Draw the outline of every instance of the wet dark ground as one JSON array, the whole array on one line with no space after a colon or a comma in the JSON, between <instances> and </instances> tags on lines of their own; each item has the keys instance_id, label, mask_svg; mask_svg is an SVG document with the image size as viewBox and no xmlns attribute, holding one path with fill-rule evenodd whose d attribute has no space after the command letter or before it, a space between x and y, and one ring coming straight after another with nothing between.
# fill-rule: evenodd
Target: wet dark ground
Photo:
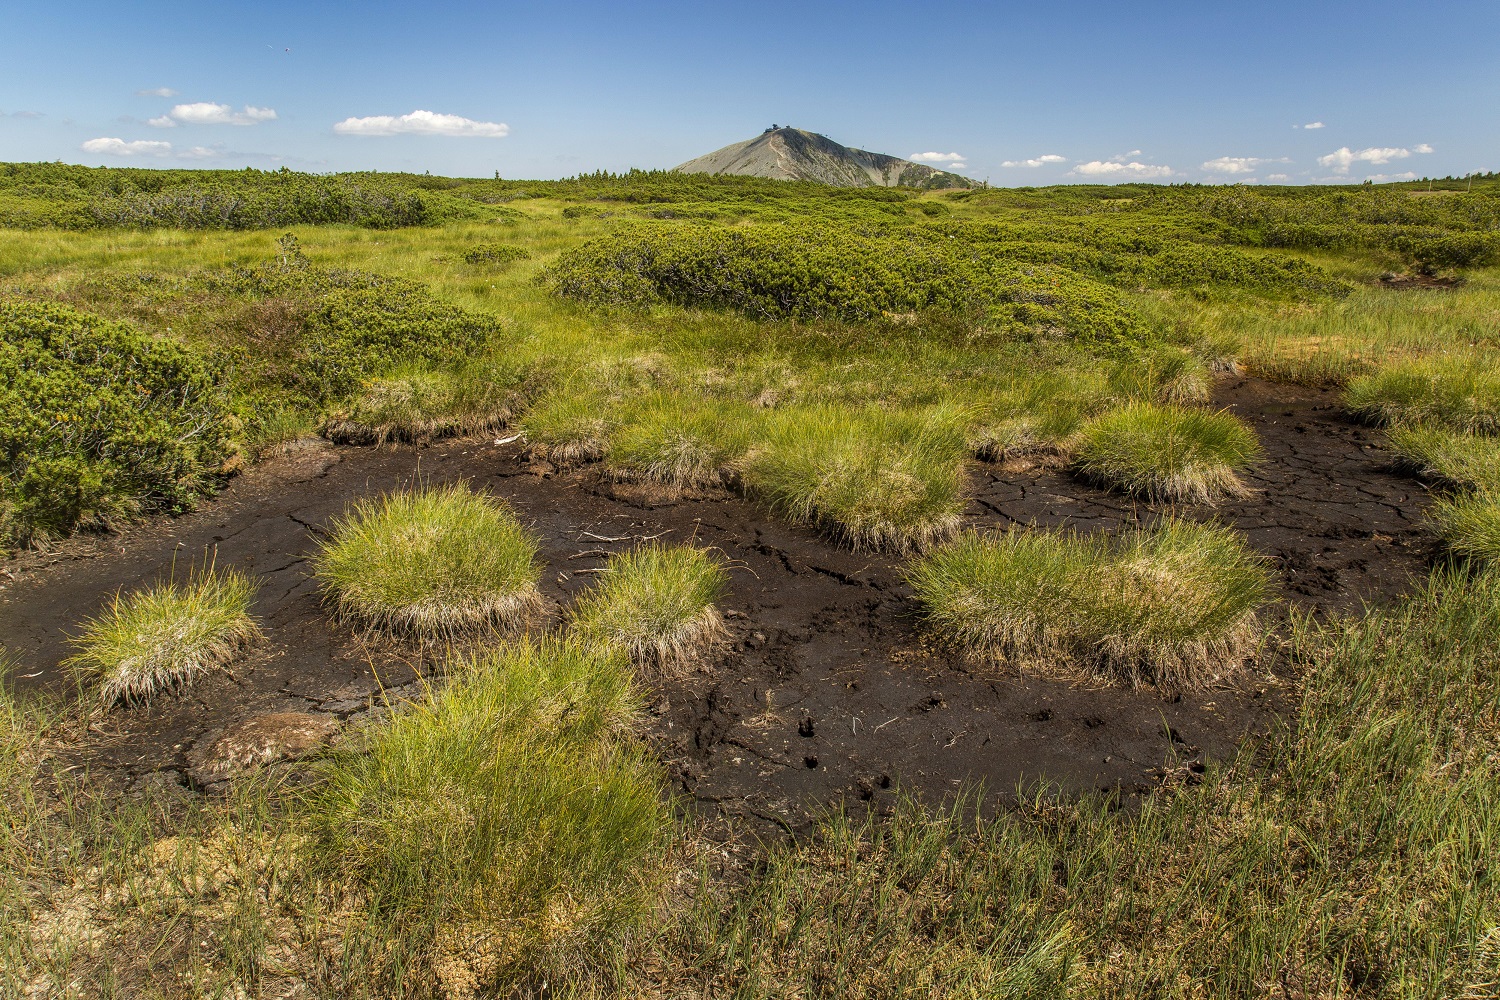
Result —
<instances>
[{"instance_id":1,"label":"wet dark ground","mask_svg":"<svg viewBox=\"0 0 1500 1000\"><path fill-rule=\"evenodd\" d=\"M1289 678L1265 667L1212 690L1180 697L1024 676L974 665L928 641L896 560L843 550L805 529L774 521L756 506L722 492L668 499L606 482L589 470L555 474L528 464L520 445L457 440L419 449L339 448L313 441L253 468L198 512L24 556L0 567L0 638L21 659L20 686L66 689L65 637L118 591L160 578L213 552L219 565L243 566L262 580L257 606L268 640L229 673L207 677L182 696L108 714L71 751L99 780L122 788L144 781L186 782L193 748L245 717L292 710L358 718L387 694L403 695L429 666L362 641L329 619L306 564L316 538L352 499L422 478L434 483L462 479L507 500L542 537L545 592L556 618L609 553L648 537L716 546L734 566L726 610L734 642L723 654L685 678L651 689L648 730L680 793L700 804L706 818L742 817L795 828L833 802L886 801L895 785L935 800L973 781L1002 796L1022 783L1048 778L1071 790L1108 789L1134 794L1209 757L1229 755L1248 736L1264 732L1291 707ZM1293 605L1332 614L1395 597L1426 571L1436 544L1420 525L1427 498L1419 483L1390 471L1379 433L1348 420L1329 393L1242 380L1222 385L1219 402L1253 424L1267 452L1248 499L1178 513L1230 523L1276 563L1285 599L1272 621ZM1083 485L1063 470L1015 465L974 467L970 515L977 526L1017 522L1111 531L1162 511Z\"/></svg>"}]
</instances>

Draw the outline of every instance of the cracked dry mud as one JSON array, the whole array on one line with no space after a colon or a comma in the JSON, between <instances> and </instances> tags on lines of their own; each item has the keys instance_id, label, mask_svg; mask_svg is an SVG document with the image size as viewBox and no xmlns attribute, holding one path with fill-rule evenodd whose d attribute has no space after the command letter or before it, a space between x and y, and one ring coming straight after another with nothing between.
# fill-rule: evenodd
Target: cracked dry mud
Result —
<instances>
[{"instance_id":1,"label":"cracked dry mud","mask_svg":"<svg viewBox=\"0 0 1500 1000\"><path fill-rule=\"evenodd\" d=\"M731 589L723 604L734 641L716 661L647 693L649 734L680 793L697 802L707 818L743 817L765 830L796 829L836 801L885 803L898 785L933 800L978 781L1000 802L1022 782L1048 778L1068 789L1146 790L1165 774L1186 775L1207 756L1227 756L1248 735L1263 732L1291 705L1287 678L1261 672L1176 700L1141 691L1067 683L976 666L928 641L896 559L838 549L807 529L774 521L753 504L717 491L667 500L644 489L608 483L590 469L545 476L526 464L519 446L469 440L416 449L339 448L312 441L247 472L201 511L15 559L0 574L0 636L22 658L21 686L65 688L66 635L114 595L214 553L219 565L240 565L262 581L257 605L268 639L228 674L209 676L180 696L110 713L71 752L100 779L122 788L188 774L194 745L246 717L282 712L325 713L345 720L417 690L432 664L363 641L329 619L306 564L318 538L351 499L411 482L465 480L508 501L542 538L543 586L555 620L607 555L645 536L716 546L733 564ZM1239 380L1221 386L1219 402L1253 424L1267 451L1248 499L1179 511L1232 524L1277 565L1285 603L1331 614L1394 597L1427 569L1436 545L1420 523L1426 500L1421 484L1390 471L1379 433L1348 420L1330 393ZM974 465L969 515L974 525L1069 524L1084 530L1114 529L1162 511L1086 486L1056 468Z\"/></svg>"}]
</instances>

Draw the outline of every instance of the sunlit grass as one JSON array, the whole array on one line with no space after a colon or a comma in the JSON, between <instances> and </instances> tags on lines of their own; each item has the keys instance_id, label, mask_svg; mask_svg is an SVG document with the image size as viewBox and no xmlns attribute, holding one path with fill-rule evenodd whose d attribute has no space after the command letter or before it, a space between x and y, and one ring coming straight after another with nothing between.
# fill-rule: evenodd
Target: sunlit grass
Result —
<instances>
[{"instance_id":1,"label":"sunlit grass","mask_svg":"<svg viewBox=\"0 0 1500 1000\"><path fill-rule=\"evenodd\" d=\"M328 758L306 805L314 863L323 873L368 894L368 908L390 922L388 933L450 944L480 983L513 976L549 952L617 932L643 918L659 889L671 823L659 765L624 736L638 710L623 649L548 640L499 647L453 667L450 685L365 731Z\"/></svg>"},{"instance_id":2,"label":"sunlit grass","mask_svg":"<svg viewBox=\"0 0 1500 1000\"><path fill-rule=\"evenodd\" d=\"M1211 504L1224 497L1242 497L1249 493L1240 476L1262 453L1254 432L1231 414L1137 402L1095 418L1079 430L1076 457L1077 469L1086 477L1108 487L1117 488L1151 501L1188 501Z\"/></svg>"},{"instance_id":3,"label":"sunlit grass","mask_svg":"<svg viewBox=\"0 0 1500 1000\"><path fill-rule=\"evenodd\" d=\"M778 413L765 441L747 463L745 486L784 518L816 525L853 548L903 552L920 551L955 532L963 509L966 446L963 415L952 411L899 412L818 407Z\"/></svg>"},{"instance_id":4,"label":"sunlit grass","mask_svg":"<svg viewBox=\"0 0 1500 1000\"><path fill-rule=\"evenodd\" d=\"M1399 463L1424 478L1456 487L1500 492L1500 438L1453 432L1439 427L1413 426L1398 426L1390 432L1390 443L1398 458Z\"/></svg>"},{"instance_id":5,"label":"sunlit grass","mask_svg":"<svg viewBox=\"0 0 1500 1000\"><path fill-rule=\"evenodd\" d=\"M724 640L727 632L716 604L727 586L727 573L717 559L703 549L690 546L671 547L648 545L612 556L600 584L580 597L572 612L572 634L627 650L634 662L659 672L674 672L700 658Z\"/></svg>"},{"instance_id":6,"label":"sunlit grass","mask_svg":"<svg viewBox=\"0 0 1500 1000\"><path fill-rule=\"evenodd\" d=\"M540 610L538 544L505 504L457 484L389 493L378 498L358 500L336 524L314 559L314 569L342 618L375 628L428 640L452 639L519 627Z\"/></svg>"},{"instance_id":7,"label":"sunlit grass","mask_svg":"<svg viewBox=\"0 0 1500 1000\"><path fill-rule=\"evenodd\" d=\"M1493 356L1472 355L1415 359L1396 363L1351 381L1345 391L1345 403L1351 411L1374 423L1441 425L1459 431L1474 433L1500 433L1500 365Z\"/></svg>"},{"instance_id":8,"label":"sunlit grass","mask_svg":"<svg viewBox=\"0 0 1500 1000\"><path fill-rule=\"evenodd\" d=\"M1267 599L1270 585L1268 571L1235 532L1171 519L1148 531L1133 532L1117 539L1063 532L1016 529L994 535L966 534L934 550L910 569L909 578L937 634L981 657L1040 671L1084 669L1131 685L1149 683L1171 689L1201 687L1236 670L1259 642L1256 612Z\"/></svg>"},{"instance_id":9,"label":"sunlit grass","mask_svg":"<svg viewBox=\"0 0 1500 1000\"><path fill-rule=\"evenodd\" d=\"M1494 564L1500 564L1500 492L1485 490L1465 493L1437 499L1429 510L1429 517L1450 550L1459 555Z\"/></svg>"},{"instance_id":10,"label":"sunlit grass","mask_svg":"<svg viewBox=\"0 0 1500 1000\"><path fill-rule=\"evenodd\" d=\"M249 612L259 585L242 570L209 568L192 571L184 581L169 580L125 595L117 594L105 612L83 623L73 642L76 652L66 662L98 688L98 700L106 709L120 702L141 703L167 691L180 690L205 673L228 665L263 633Z\"/></svg>"}]
</instances>

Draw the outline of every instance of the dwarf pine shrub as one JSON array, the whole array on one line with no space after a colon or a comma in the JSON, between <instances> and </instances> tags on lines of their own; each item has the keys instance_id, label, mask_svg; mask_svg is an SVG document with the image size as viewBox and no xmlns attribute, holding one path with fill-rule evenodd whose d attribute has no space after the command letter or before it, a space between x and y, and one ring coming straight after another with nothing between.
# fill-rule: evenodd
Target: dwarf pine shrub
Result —
<instances>
[{"instance_id":1,"label":"dwarf pine shrub","mask_svg":"<svg viewBox=\"0 0 1500 1000\"><path fill-rule=\"evenodd\" d=\"M135 514L180 511L216 486L218 472L231 451L225 393L218 377L204 361L186 349L142 335L129 326L66 307L0 295L0 411L7 415L0 428L0 545L64 535L79 525L98 526Z\"/></svg>"}]
</instances>

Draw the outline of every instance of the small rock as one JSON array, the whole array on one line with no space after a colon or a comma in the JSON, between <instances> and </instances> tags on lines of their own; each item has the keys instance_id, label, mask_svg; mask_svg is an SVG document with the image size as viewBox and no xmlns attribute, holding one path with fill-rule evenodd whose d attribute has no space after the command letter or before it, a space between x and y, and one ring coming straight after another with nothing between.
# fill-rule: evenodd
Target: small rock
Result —
<instances>
[{"instance_id":1,"label":"small rock","mask_svg":"<svg viewBox=\"0 0 1500 1000\"><path fill-rule=\"evenodd\" d=\"M300 758L327 743L339 728L339 720L329 715L316 715L304 712L282 712L249 717L231 724L216 736L201 741L188 754L188 777L194 786L209 791L217 790L230 780L269 764Z\"/></svg>"}]
</instances>

